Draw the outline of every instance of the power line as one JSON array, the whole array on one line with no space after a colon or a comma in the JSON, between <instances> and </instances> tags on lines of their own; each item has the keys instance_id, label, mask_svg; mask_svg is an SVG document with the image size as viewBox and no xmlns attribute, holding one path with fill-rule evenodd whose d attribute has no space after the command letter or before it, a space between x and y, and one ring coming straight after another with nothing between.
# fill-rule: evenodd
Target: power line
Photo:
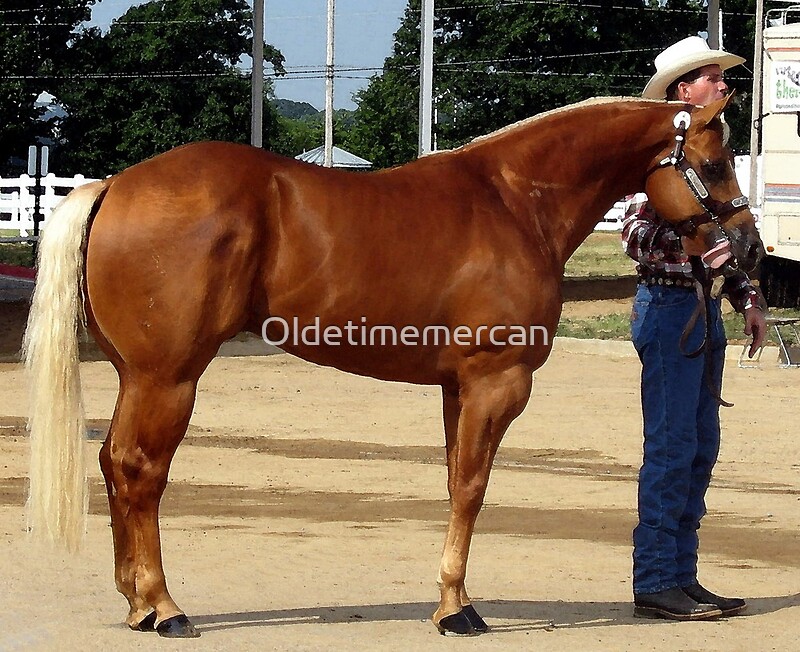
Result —
<instances>
[{"instance_id":1,"label":"power line","mask_svg":"<svg viewBox=\"0 0 800 652\"><path fill-rule=\"evenodd\" d=\"M531 71L513 71L498 69L490 71L483 69L468 70L468 66L495 66L503 64L564 59L593 56L603 56L649 52L653 52L659 48L638 48L636 49L568 54L457 61L449 61L436 64L439 70L458 69L473 73L520 75L583 75L587 73L562 73ZM435 7L444 11L463 9L495 8L499 6L538 5L552 5L590 8L686 12L691 10L673 10L666 8L609 6L554 0L506 0L500 3L441 6ZM164 78L197 77L224 77L232 74L224 72L200 72L186 73L179 71L164 71L151 73L87 73L69 78L101 79ZM268 77L283 80L324 78L325 67L320 66L285 66L286 74L270 73ZM384 67L335 66L334 76L338 78L368 78L363 76L351 77L342 73L367 72L375 73L383 71ZM132 21L116 21L117 25L196 24L207 22L199 19L181 19L177 20ZM54 79L59 77L34 75L0 75L4 79ZM59 22L55 23L4 23L13 26L68 26L72 23ZM5 13L37 11L37 7L17 10L0 10ZM355 15L384 15L390 12L363 12ZM406 70L419 70L414 66L399 67ZM220 20L234 22L233 18L220 17ZM296 17L280 17L287 19Z\"/></svg>"},{"instance_id":2,"label":"power line","mask_svg":"<svg viewBox=\"0 0 800 652\"><path fill-rule=\"evenodd\" d=\"M498 59L451 61L436 64L437 68L441 69L475 65L492 65L506 63L555 60L556 59L644 52L656 50L658 48L639 48L628 50L620 50L590 53L521 57ZM95 78L102 75L123 78L139 76L143 77L162 76L224 76L232 74L218 71L185 73L181 71L161 71L157 72L85 73L67 76L71 78ZM284 79L306 75L324 74L326 67L322 65L305 65L301 66L284 66L285 73L269 73L269 76ZM342 73L353 72L384 72L384 66L366 66L344 65L335 65L334 72L337 77L345 77ZM56 75L0 75L0 79L39 79L62 78ZM394 66L392 70L419 70L418 66L412 65ZM250 75L249 69L244 69L244 73Z\"/></svg>"},{"instance_id":3,"label":"power line","mask_svg":"<svg viewBox=\"0 0 800 652\"><path fill-rule=\"evenodd\" d=\"M186 24L207 24L210 22L206 19L164 19L155 21L116 21L115 26L142 25L163 25ZM2 23L2 26L35 27L77 26L82 23L64 22L44 22L22 23L17 22L15 23ZM225 22L238 23L239 21L233 18L227 17L215 17L214 22Z\"/></svg>"},{"instance_id":4,"label":"power line","mask_svg":"<svg viewBox=\"0 0 800 652\"><path fill-rule=\"evenodd\" d=\"M660 50L660 48L640 48L621 50L567 54L538 56L540 55L534 55L523 57L516 57L497 59L471 60L463 61L447 61L436 64L437 68L479 64L487 64L492 65L500 63L511 63L558 60L562 59L583 58L595 56L604 56L620 54L625 54L649 52L654 52Z\"/></svg>"},{"instance_id":5,"label":"power line","mask_svg":"<svg viewBox=\"0 0 800 652\"><path fill-rule=\"evenodd\" d=\"M98 79L103 80L126 79L146 79L209 78L250 79L250 71L208 72L199 72L163 71L150 73L77 73L66 75L0 75L1 80L65 80ZM459 72L475 74L559 78L557 77L572 77L594 78L597 74L582 72L558 72L535 70L526 71L497 69L490 71L483 69L468 69L460 68ZM287 74L265 73L264 77L284 81L302 79L324 79L326 70L322 69L310 69ZM378 72L382 69L366 67L354 67L340 70L334 76L340 79L369 79L364 75L349 75L342 73L371 72ZM647 79L651 75L631 73L605 73L601 76L622 79ZM396 69L405 72L416 72L419 68L411 65ZM726 80L737 81L747 81L752 78L745 76L730 77Z\"/></svg>"},{"instance_id":6,"label":"power line","mask_svg":"<svg viewBox=\"0 0 800 652\"><path fill-rule=\"evenodd\" d=\"M109 21L115 25L139 25L187 23L207 23L207 19L170 19L148 20L124 20L124 14ZM267 16L268 22L290 20L325 20L325 15L313 14L309 15ZM359 18L373 16L381 16L396 15L395 12L363 11L365 12L337 12L338 17ZM76 23L53 22L43 23L39 22L19 23L3 23L3 25L26 26L61 26L69 24L78 25L89 21L80 21ZM34 12L46 9L41 7L37 8L18 9L10 10L0 9L0 14L7 13ZM240 22L236 17L214 16L216 20L228 22Z\"/></svg>"},{"instance_id":7,"label":"power line","mask_svg":"<svg viewBox=\"0 0 800 652\"><path fill-rule=\"evenodd\" d=\"M506 0L502 2L478 3L447 6L438 5L434 8L438 11L449 11L467 9L475 9L535 5L599 9L606 10L639 11L656 11L670 13L680 13L705 14L705 10L701 8L695 9L685 9L660 6L654 7L642 5L637 7L618 5L605 5L580 2L557 0ZM755 15L744 12L720 12L724 15L739 16L750 16Z\"/></svg>"},{"instance_id":8,"label":"power line","mask_svg":"<svg viewBox=\"0 0 800 652\"><path fill-rule=\"evenodd\" d=\"M78 73L63 75L46 74L42 75L0 75L0 79L11 80L67 80L90 79L161 79L184 78L226 77L230 78L249 77L249 75L239 74L232 72L203 72L191 73L176 71L168 71L164 72L142 73Z\"/></svg>"},{"instance_id":9,"label":"power line","mask_svg":"<svg viewBox=\"0 0 800 652\"><path fill-rule=\"evenodd\" d=\"M560 0L506 0L499 2L452 5L435 5L436 12L444 12L469 9L490 9L502 7L527 6L534 5L572 7L582 9L614 10L640 12L684 13L704 15L705 9L640 6L636 7L620 5L606 5ZM169 19L146 21L119 20L125 15L111 20L118 25L136 25L198 23L203 23L208 21L200 19ZM267 21L324 19L323 15L316 14L309 15L269 16ZM337 15L351 17L381 16L394 15L395 12L381 11L371 11L367 12L337 12ZM46 23L4 23L9 26L65 26L73 23L55 22ZM0 13L14 13L44 11L53 9L45 7L19 9L0 9ZM720 11L723 16L749 17L755 14L747 12L730 12ZM238 22L233 18L220 16L219 20L231 22Z\"/></svg>"}]
</instances>

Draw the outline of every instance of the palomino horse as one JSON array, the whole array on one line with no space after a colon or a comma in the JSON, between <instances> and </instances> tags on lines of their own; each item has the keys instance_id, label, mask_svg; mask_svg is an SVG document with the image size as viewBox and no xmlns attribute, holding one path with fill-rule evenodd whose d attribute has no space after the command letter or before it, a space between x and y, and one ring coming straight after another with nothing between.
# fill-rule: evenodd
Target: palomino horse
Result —
<instances>
[{"instance_id":1,"label":"palomino horse","mask_svg":"<svg viewBox=\"0 0 800 652\"><path fill-rule=\"evenodd\" d=\"M439 631L473 635L487 629L464 589L468 550L496 451L509 424L526 407L534 372L547 359L561 311L561 281L566 261L617 198L644 189L664 218L678 224L693 215L692 236L717 247L721 235L728 237L729 263L752 269L762 250L753 219L738 189L718 117L727 101L702 108L633 99L591 100L526 120L452 151L438 153L393 169L362 174L319 168L245 146L213 142L186 145L72 192L49 220L41 245L39 276L24 346L33 377L31 496L28 504L31 529L75 547L83 534L86 498L76 337L82 319L119 374L119 396L100 460L107 487L113 533L116 586L131 605L126 622L133 629L155 628L165 636L194 636L198 633L168 592L161 557L158 512L172 457L187 429L200 376L225 340L241 331L262 332L302 359L375 378L441 386L451 511L439 571L440 603L432 618ZM353 338L369 325L396 328L402 337L371 344ZM332 336L315 345L296 337L298 327L316 323ZM438 339L410 337L437 325Z\"/></svg>"}]
</instances>

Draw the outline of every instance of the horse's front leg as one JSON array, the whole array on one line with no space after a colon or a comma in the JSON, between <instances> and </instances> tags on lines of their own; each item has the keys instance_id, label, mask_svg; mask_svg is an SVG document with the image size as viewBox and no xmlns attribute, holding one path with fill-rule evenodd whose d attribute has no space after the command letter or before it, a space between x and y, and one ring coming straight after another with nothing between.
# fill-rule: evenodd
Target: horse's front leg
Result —
<instances>
[{"instance_id":1,"label":"horse's front leg","mask_svg":"<svg viewBox=\"0 0 800 652\"><path fill-rule=\"evenodd\" d=\"M533 371L525 365L519 365L488 375L471 377L463 380L457 401L455 395L444 391L445 430L447 443L448 487L450 495L451 511L439 573L440 603L432 619L441 633L470 635L486 631L486 625L472 606L465 588L465 579L469 549L476 519L482 506L495 453L509 424L522 412L530 395Z\"/></svg>"},{"instance_id":2,"label":"horse's front leg","mask_svg":"<svg viewBox=\"0 0 800 652\"><path fill-rule=\"evenodd\" d=\"M452 504L456 475L454 471L457 467L455 456L458 449L457 445L458 425L461 412L461 405L458 392L447 388L443 388L443 418L445 434L448 471L448 493ZM488 627L472 605L466 587L462 585L460 593L460 604L463 612L476 634L488 631Z\"/></svg>"},{"instance_id":3,"label":"horse's front leg","mask_svg":"<svg viewBox=\"0 0 800 652\"><path fill-rule=\"evenodd\" d=\"M191 637L199 635L169 594L163 569L158 521L158 507L166 485L170 463L178 445L185 433L194 403L196 385L193 381L176 384L144 377L121 374L122 379L117 405L109 434L100 454L101 466L106 480L114 538L115 576L118 590L128 599L130 609L126 622L133 629L156 629L162 636Z\"/></svg>"}]
</instances>

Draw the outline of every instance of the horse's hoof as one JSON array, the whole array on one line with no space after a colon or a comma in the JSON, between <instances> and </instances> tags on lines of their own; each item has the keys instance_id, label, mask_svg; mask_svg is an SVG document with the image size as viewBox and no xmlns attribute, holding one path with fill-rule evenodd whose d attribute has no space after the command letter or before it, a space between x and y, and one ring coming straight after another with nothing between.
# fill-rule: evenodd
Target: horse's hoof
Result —
<instances>
[{"instance_id":1,"label":"horse's hoof","mask_svg":"<svg viewBox=\"0 0 800 652\"><path fill-rule=\"evenodd\" d=\"M462 636L473 636L479 633L474 627L465 613L464 608L460 612L445 617L435 624L438 630L441 635Z\"/></svg>"},{"instance_id":2,"label":"horse's hoof","mask_svg":"<svg viewBox=\"0 0 800 652\"><path fill-rule=\"evenodd\" d=\"M486 633L489 629L488 624L484 621L471 604L468 604L462 608L462 612L467 618L469 622L477 633Z\"/></svg>"},{"instance_id":3,"label":"horse's hoof","mask_svg":"<svg viewBox=\"0 0 800 652\"><path fill-rule=\"evenodd\" d=\"M170 638L196 638L200 636L200 632L197 631L185 615L181 614L167 619L158 624L156 630L160 636Z\"/></svg>"},{"instance_id":4,"label":"horse's hoof","mask_svg":"<svg viewBox=\"0 0 800 652\"><path fill-rule=\"evenodd\" d=\"M156 617L156 612L154 611L149 614L135 626L130 626L131 630L143 632L152 632L156 631L155 625Z\"/></svg>"}]
</instances>

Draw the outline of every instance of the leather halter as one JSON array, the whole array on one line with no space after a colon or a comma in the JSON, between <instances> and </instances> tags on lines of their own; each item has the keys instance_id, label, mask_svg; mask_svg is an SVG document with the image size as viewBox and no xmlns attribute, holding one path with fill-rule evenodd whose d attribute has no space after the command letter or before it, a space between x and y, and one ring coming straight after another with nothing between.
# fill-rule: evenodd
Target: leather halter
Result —
<instances>
[{"instance_id":1,"label":"leather halter","mask_svg":"<svg viewBox=\"0 0 800 652\"><path fill-rule=\"evenodd\" d=\"M738 212L749 207L748 197L740 196L726 202L720 202L712 198L708 189L698 174L685 157L684 148L686 133L691 122L689 110L682 110L675 115L673 122L676 129L675 142L672 152L647 172L647 176L664 167L671 166L680 172L687 185L700 205L705 210L672 227L678 235L691 237L695 235L699 226L712 222L717 226L723 238L732 244L729 235L722 225L721 217ZM692 261L698 302L697 306L681 334L679 345L681 351L687 358L696 358L703 352L706 357L704 368L705 382L711 394L722 407L734 406L721 397L721 388L716 386L711 375L711 351L708 344L711 339L711 323L708 316L711 290L710 283L703 283L699 259ZM704 322L703 340L695 350L687 352L685 346L692 331L700 317ZM733 267L738 266L734 256Z\"/></svg>"},{"instance_id":2,"label":"leather halter","mask_svg":"<svg viewBox=\"0 0 800 652\"><path fill-rule=\"evenodd\" d=\"M709 222L715 223L730 243L730 238L722 226L721 218L749 207L748 198L742 195L726 202L720 202L712 198L708 189L698 174L685 157L684 148L685 136L691 121L691 117L688 111L684 110L677 113L673 119L673 123L676 129L675 142L671 155L663 159L647 172L648 176L657 170L672 165L680 174L704 211L674 225L674 229L679 235L691 237L695 235L698 227Z\"/></svg>"}]
</instances>

